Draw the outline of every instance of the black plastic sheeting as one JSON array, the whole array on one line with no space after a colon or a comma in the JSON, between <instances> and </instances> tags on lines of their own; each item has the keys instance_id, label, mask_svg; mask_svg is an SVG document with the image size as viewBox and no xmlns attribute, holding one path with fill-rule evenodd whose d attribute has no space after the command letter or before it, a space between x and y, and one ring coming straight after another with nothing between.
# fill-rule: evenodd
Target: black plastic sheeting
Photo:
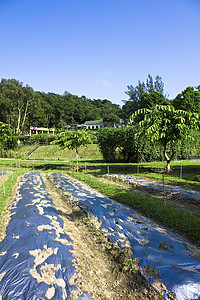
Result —
<instances>
[{"instance_id":1,"label":"black plastic sheeting","mask_svg":"<svg viewBox=\"0 0 200 300\"><path fill-rule=\"evenodd\" d=\"M39 173L25 173L20 182L17 192L17 196L13 204L11 211L11 219L6 231L6 236L0 244L0 299L6 300L21 299L29 299L33 300L46 299L70 299L71 292L77 290L77 287L69 283L70 278L74 275L75 270L71 263L74 259L72 254L73 246L72 242L63 229L63 220L59 217L59 213L46 190L44 183ZM93 299L85 292L80 295L79 299Z\"/></svg>"},{"instance_id":2,"label":"black plastic sheeting","mask_svg":"<svg viewBox=\"0 0 200 300\"><path fill-rule=\"evenodd\" d=\"M163 191L165 187L165 192L169 192L176 196L179 196L187 198L192 198L198 200L196 201L200 201L200 192L196 191L190 190L185 189L178 186L173 186L164 184L164 186L163 187L163 183L160 183L150 180L133 176L121 174L110 174L109 176L110 178L114 178L120 181L127 182L131 184L135 184L142 187L156 190Z\"/></svg>"},{"instance_id":3,"label":"black plastic sheeting","mask_svg":"<svg viewBox=\"0 0 200 300\"><path fill-rule=\"evenodd\" d=\"M51 176L52 180L57 187L60 188L69 199L79 205L85 211L92 221L95 226L106 235L113 243L117 243L121 247L130 246L133 252L133 258L140 258L141 273L149 283L167 299L174 299L174 292L177 300L186 299L197 299L200 295L200 261L192 257L192 253L187 248L188 244L168 231L161 227L154 224L148 219L123 205L117 203L111 200L75 179L61 173L53 173Z\"/></svg>"}]
</instances>

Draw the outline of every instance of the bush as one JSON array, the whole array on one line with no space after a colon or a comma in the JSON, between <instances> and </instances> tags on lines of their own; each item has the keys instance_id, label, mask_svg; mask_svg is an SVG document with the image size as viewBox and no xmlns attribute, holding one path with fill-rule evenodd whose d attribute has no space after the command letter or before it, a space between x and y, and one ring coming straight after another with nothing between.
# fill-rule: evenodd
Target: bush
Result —
<instances>
[{"instance_id":1,"label":"bush","mask_svg":"<svg viewBox=\"0 0 200 300\"><path fill-rule=\"evenodd\" d=\"M106 127L98 131L98 143L102 154L105 161L108 162L124 161L125 162L137 162L141 160L145 161L160 160L162 159L162 155L158 149L157 144L153 144L150 140L143 136L139 136L139 128L135 126L126 127L116 128Z\"/></svg>"}]
</instances>

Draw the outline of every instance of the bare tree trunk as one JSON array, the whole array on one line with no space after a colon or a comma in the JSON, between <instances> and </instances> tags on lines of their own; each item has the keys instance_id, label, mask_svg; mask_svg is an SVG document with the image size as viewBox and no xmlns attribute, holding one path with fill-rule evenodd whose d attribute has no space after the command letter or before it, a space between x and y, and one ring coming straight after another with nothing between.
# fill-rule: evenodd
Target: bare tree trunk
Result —
<instances>
[{"instance_id":1,"label":"bare tree trunk","mask_svg":"<svg viewBox=\"0 0 200 300\"><path fill-rule=\"evenodd\" d=\"M22 108L18 107L18 119L17 123L16 134L19 134L20 129L21 115L21 109Z\"/></svg>"},{"instance_id":2,"label":"bare tree trunk","mask_svg":"<svg viewBox=\"0 0 200 300\"><path fill-rule=\"evenodd\" d=\"M167 173L169 173L171 169L170 165L171 163L172 157L173 159L174 153L175 153L173 149L172 148L172 152L171 156L169 156L167 155L167 151L166 146L168 145L164 145L164 156L167 162L167 165L166 169Z\"/></svg>"},{"instance_id":3,"label":"bare tree trunk","mask_svg":"<svg viewBox=\"0 0 200 300\"><path fill-rule=\"evenodd\" d=\"M21 127L21 131L23 131L24 124L26 119L27 113L29 102L29 100L27 100L26 106L24 114L24 116Z\"/></svg>"}]
</instances>

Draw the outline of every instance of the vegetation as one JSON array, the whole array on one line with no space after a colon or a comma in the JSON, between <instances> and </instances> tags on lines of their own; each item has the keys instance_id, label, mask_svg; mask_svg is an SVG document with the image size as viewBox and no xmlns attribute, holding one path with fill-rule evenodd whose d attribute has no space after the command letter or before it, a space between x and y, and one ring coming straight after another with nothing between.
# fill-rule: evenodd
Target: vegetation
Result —
<instances>
[{"instance_id":1,"label":"vegetation","mask_svg":"<svg viewBox=\"0 0 200 300\"><path fill-rule=\"evenodd\" d=\"M146 78L146 83L144 82L138 81L138 84L135 88L132 84L127 86L128 90L126 94L130 97L128 101L123 101L126 103L125 104L122 108L122 114L124 119L129 119L129 118L133 113L139 109L146 108L150 108L157 104L162 105L170 104L168 99L167 101L167 97L165 93L164 95L164 84L161 77L157 75L153 81L153 77L149 74L147 80Z\"/></svg>"},{"instance_id":2,"label":"vegetation","mask_svg":"<svg viewBox=\"0 0 200 300\"><path fill-rule=\"evenodd\" d=\"M139 136L138 134L141 129L137 126L131 126L133 127L114 128L110 128L106 127L98 131L97 138L99 147L105 161L108 162L115 162L119 161L130 162L137 162L141 160L148 161L157 159L161 159L160 153L157 149L157 144L153 144L150 140L151 139L144 136Z\"/></svg>"},{"instance_id":3,"label":"vegetation","mask_svg":"<svg viewBox=\"0 0 200 300\"><path fill-rule=\"evenodd\" d=\"M20 169L15 169L17 170L13 171L13 174L10 173L9 178L5 181L4 188L3 190L3 184L0 184L0 220L1 220L3 209L4 211L5 207L8 203L8 199L12 194L13 185L16 183L18 176L22 174L26 170ZM5 190L5 194L4 192Z\"/></svg>"},{"instance_id":4,"label":"vegetation","mask_svg":"<svg viewBox=\"0 0 200 300\"><path fill-rule=\"evenodd\" d=\"M199 115L195 113L188 112L181 110L175 110L172 105L157 105L151 109L145 109L147 108L137 110L129 119L129 124L133 124L138 115L144 115L143 120L139 122L139 125L142 129L140 133L141 136L150 136L152 141L158 141L163 149L164 156L167 162L167 171L170 172L170 165L171 161L174 156L175 152L175 147L180 140L192 138L190 131L192 129L199 130Z\"/></svg>"},{"instance_id":5,"label":"vegetation","mask_svg":"<svg viewBox=\"0 0 200 300\"><path fill-rule=\"evenodd\" d=\"M200 111L200 90L200 86L196 88L194 87L187 87L184 91L177 95L175 99L172 102L172 103L175 108L175 109L179 109L191 112L198 113L199 115Z\"/></svg>"},{"instance_id":6,"label":"vegetation","mask_svg":"<svg viewBox=\"0 0 200 300\"><path fill-rule=\"evenodd\" d=\"M81 124L86 121L103 118L109 116L111 113L115 119L121 116L121 110L119 105L111 103L109 100L103 99L105 100L96 99L92 100L85 97L86 96L79 97L66 92L62 95L51 93L34 92L32 88L27 85L23 87L23 83L18 81L15 79L2 79L0 83L0 121L9 124L15 134L28 133L30 126L42 126L50 128L54 127L57 129L64 129L67 125L75 123Z\"/></svg>"},{"instance_id":7,"label":"vegetation","mask_svg":"<svg viewBox=\"0 0 200 300\"><path fill-rule=\"evenodd\" d=\"M0 122L0 155L2 155L2 152L5 151L10 150L8 149L13 149L17 144L16 140L13 136L12 131L9 125L4 123Z\"/></svg>"},{"instance_id":8,"label":"vegetation","mask_svg":"<svg viewBox=\"0 0 200 300\"><path fill-rule=\"evenodd\" d=\"M75 149L76 151L77 170L78 173L78 161L79 157L78 153L78 149L80 146L84 146L91 142L91 137L89 133L85 130L76 130L74 131L66 131L60 134L60 138L57 142L56 140L55 143L59 144L61 147L70 149L71 150Z\"/></svg>"},{"instance_id":9,"label":"vegetation","mask_svg":"<svg viewBox=\"0 0 200 300\"><path fill-rule=\"evenodd\" d=\"M79 97L66 92L62 95L51 93L34 92L32 88L14 79L2 79L0 83L0 120L6 124L8 124L22 144L30 144L36 142L48 144L60 138L58 134L60 132L66 131L67 125L71 123L82 123L88 120L92 120L102 118L107 127L97 131L99 148L106 162L144 162L167 159L167 168L169 171L172 158L175 154L177 159L184 159L193 156L198 157L200 153L200 136L198 131L188 131L189 127L197 127L194 123L194 113L199 113L200 101L200 87L188 87L173 100L168 100L167 95L164 90L164 84L160 76L156 76L155 79L149 74L145 82L138 81L138 86L128 85L127 93L130 98L125 103L121 110L120 105L113 104L107 100L95 100L87 99L85 96ZM34 135L30 137L22 134L27 133L30 125L37 126L56 127L57 135ZM116 123L123 116L124 120L131 117L132 123L134 115L134 121L132 128L115 128ZM150 115L151 117L152 125L148 127L147 120L150 122ZM68 140L68 146L74 142ZM144 135L144 124L147 129ZM190 137L189 143L186 137ZM12 151L10 153L5 155L12 155ZM157 108L162 107L162 111ZM92 139L96 139L95 134ZM1 142L1 150L3 147ZM68 136L73 135L69 133ZM174 109L171 104L176 108Z\"/></svg>"}]
</instances>

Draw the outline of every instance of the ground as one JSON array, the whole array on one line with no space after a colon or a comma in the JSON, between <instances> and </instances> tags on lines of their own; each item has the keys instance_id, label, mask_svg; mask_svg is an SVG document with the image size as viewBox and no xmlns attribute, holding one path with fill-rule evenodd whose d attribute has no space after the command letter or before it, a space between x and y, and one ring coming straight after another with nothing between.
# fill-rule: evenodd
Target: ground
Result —
<instances>
[{"instance_id":1,"label":"ground","mask_svg":"<svg viewBox=\"0 0 200 300\"><path fill-rule=\"evenodd\" d=\"M131 251L129 247L122 250L116 245L114 245L101 233L94 227L81 209L71 202L56 189L50 181L47 174L43 173L42 176L48 190L57 208L60 212L60 216L63 218L65 225L64 229L66 233L70 237L73 242L73 256L75 257L74 264L76 271L74 275L70 280L70 284L76 283L79 291L72 292L71 299L78 299L78 295L80 291L85 291L95 299L108 299L112 300L123 299L163 299L144 279L139 272L139 258L134 261L131 257ZM13 189L13 194L4 210L0 226L0 241L4 238L6 230L10 217L10 210L14 197L17 185Z\"/></svg>"}]
</instances>

